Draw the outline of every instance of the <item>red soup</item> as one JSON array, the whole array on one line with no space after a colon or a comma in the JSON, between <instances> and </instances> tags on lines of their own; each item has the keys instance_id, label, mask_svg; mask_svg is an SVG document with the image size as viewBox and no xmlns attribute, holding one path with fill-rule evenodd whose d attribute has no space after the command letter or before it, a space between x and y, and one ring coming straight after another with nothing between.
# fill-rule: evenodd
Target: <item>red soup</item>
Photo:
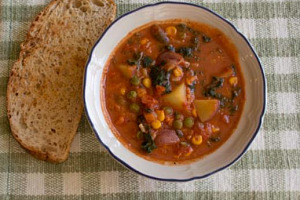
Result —
<instances>
[{"instance_id":1,"label":"red soup","mask_svg":"<svg viewBox=\"0 0 300 200\"><path fill-rule=\"evenodd\" d=\"M155 22L136 29L123 40L114 51L106 65L106 72L103 80L105 105L112 130L118 139L128 148L135 153L147 159L160 162L165 161L176 163L197 159L214 151L227 140L236 128L241 116L245 100L244 80L241 72L236 49L229 39L219 30L206 25L189 21L177 20Z\"/></svg>"}]
</instances>

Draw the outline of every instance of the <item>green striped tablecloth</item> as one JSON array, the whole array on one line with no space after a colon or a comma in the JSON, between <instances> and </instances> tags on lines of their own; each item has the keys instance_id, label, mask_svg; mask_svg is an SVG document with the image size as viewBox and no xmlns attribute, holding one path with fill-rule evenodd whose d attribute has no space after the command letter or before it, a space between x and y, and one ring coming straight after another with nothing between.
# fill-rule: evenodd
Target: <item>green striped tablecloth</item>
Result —
<instances>
[{"instance_id":1,"label":"green striped tablecloth","mask_svg":"<svg viewBox=\"0 0 300 200\"><path fill-rule=\"evenodd\" d=\"M191 199L279 199L300 199L300 52L300 0L239 0L235 1L223 0L190 1L197 4L203 5L217 12L234 23L250 40L260 57L265 70L268 84L268 106L263 126L250 149L241 160L229 168L206 179L183 183L174 183L162 182L148 179L133 173L116 162L111 157L99 143L88 124L87 119L83 116L75 139L72 146L70 157L65 163L57 165L36 160L25 152L18 144L11 135L6 113L6 88L10 69L18 56L20 43L22 42L31 22L37 14L50 1L46 0L0 0L0 199L73 199ZM116 0L118 8L117 16L148 3L155 2L148 0Z\"/></svg>"}]
</instances>

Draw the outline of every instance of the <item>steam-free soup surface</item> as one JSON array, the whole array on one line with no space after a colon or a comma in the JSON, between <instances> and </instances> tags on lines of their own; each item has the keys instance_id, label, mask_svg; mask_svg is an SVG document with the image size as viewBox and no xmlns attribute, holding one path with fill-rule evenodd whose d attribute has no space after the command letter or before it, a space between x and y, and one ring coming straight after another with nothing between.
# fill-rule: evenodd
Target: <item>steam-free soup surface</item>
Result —
<instances>
[{"instance_id":1,"label":"steam-free soup surface","mask_svg":"<svg viewBox=\"0 0 300 200\"><path fill-rule=\"evenodd\" d=\"M158 161L165 161L178 162L196 159L214 151L228 139L236 127L240 118L245 99L244 83L239 64L235 46L218 30L205 25L187 21L169 21L152 23L136 30L131 33L118 45L107 64L107 72L104 76L105 104L112 127L118 139L133 152L147 159Z\"/></svg>"}]
</instances>

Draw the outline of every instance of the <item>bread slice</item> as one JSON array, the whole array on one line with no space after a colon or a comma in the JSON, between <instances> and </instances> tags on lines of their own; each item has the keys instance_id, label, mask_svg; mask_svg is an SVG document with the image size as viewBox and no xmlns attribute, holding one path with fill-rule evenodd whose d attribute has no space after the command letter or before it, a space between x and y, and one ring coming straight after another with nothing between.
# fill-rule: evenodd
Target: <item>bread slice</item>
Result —
<instances>
[{"instance_id":1,"label":"bread slice","mask_svg":"<svg viewBox=\"0 0 300 200\"><path fill-rule=\"evenodd\" d=\"M14 65L11 71L7 91L7 104L8 116L12 133L16 140L35 157L39 159L57 163L65 161L68 156L71 143L76 133L83 109L82 92L82 83L85 64L91 49L97 39L108 25L113 21L116 11L116 4L111 0L53 0L36 18L31 26L25 42L21 46L21 50L19 58Z\"/></svg>"}]
</instances>

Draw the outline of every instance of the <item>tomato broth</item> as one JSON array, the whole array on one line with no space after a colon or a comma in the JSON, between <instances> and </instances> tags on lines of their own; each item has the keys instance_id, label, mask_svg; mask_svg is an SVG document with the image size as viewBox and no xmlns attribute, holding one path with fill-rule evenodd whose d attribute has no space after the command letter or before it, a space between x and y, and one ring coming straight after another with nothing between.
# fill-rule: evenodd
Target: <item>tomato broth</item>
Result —
<instances>
[{"instance_id":1,"label":"tomato broth","mask_svg":"<svg viewBox=\"0 0 300 200\"><path fill-rule=\"evenodd\" d=\"M197 159L214 151L227 140L234 131L241 117L245 99L244 79L241 71L236 48L228 38L220 31L207 25L185 20L170 20L150 23L133 31L121 41L110 57L106 65L106 72L103 80L105 108L114 133L121 143L135 153L147 159L160 162L165 161L176 163Z\"/></svg>"}]
</instances>

